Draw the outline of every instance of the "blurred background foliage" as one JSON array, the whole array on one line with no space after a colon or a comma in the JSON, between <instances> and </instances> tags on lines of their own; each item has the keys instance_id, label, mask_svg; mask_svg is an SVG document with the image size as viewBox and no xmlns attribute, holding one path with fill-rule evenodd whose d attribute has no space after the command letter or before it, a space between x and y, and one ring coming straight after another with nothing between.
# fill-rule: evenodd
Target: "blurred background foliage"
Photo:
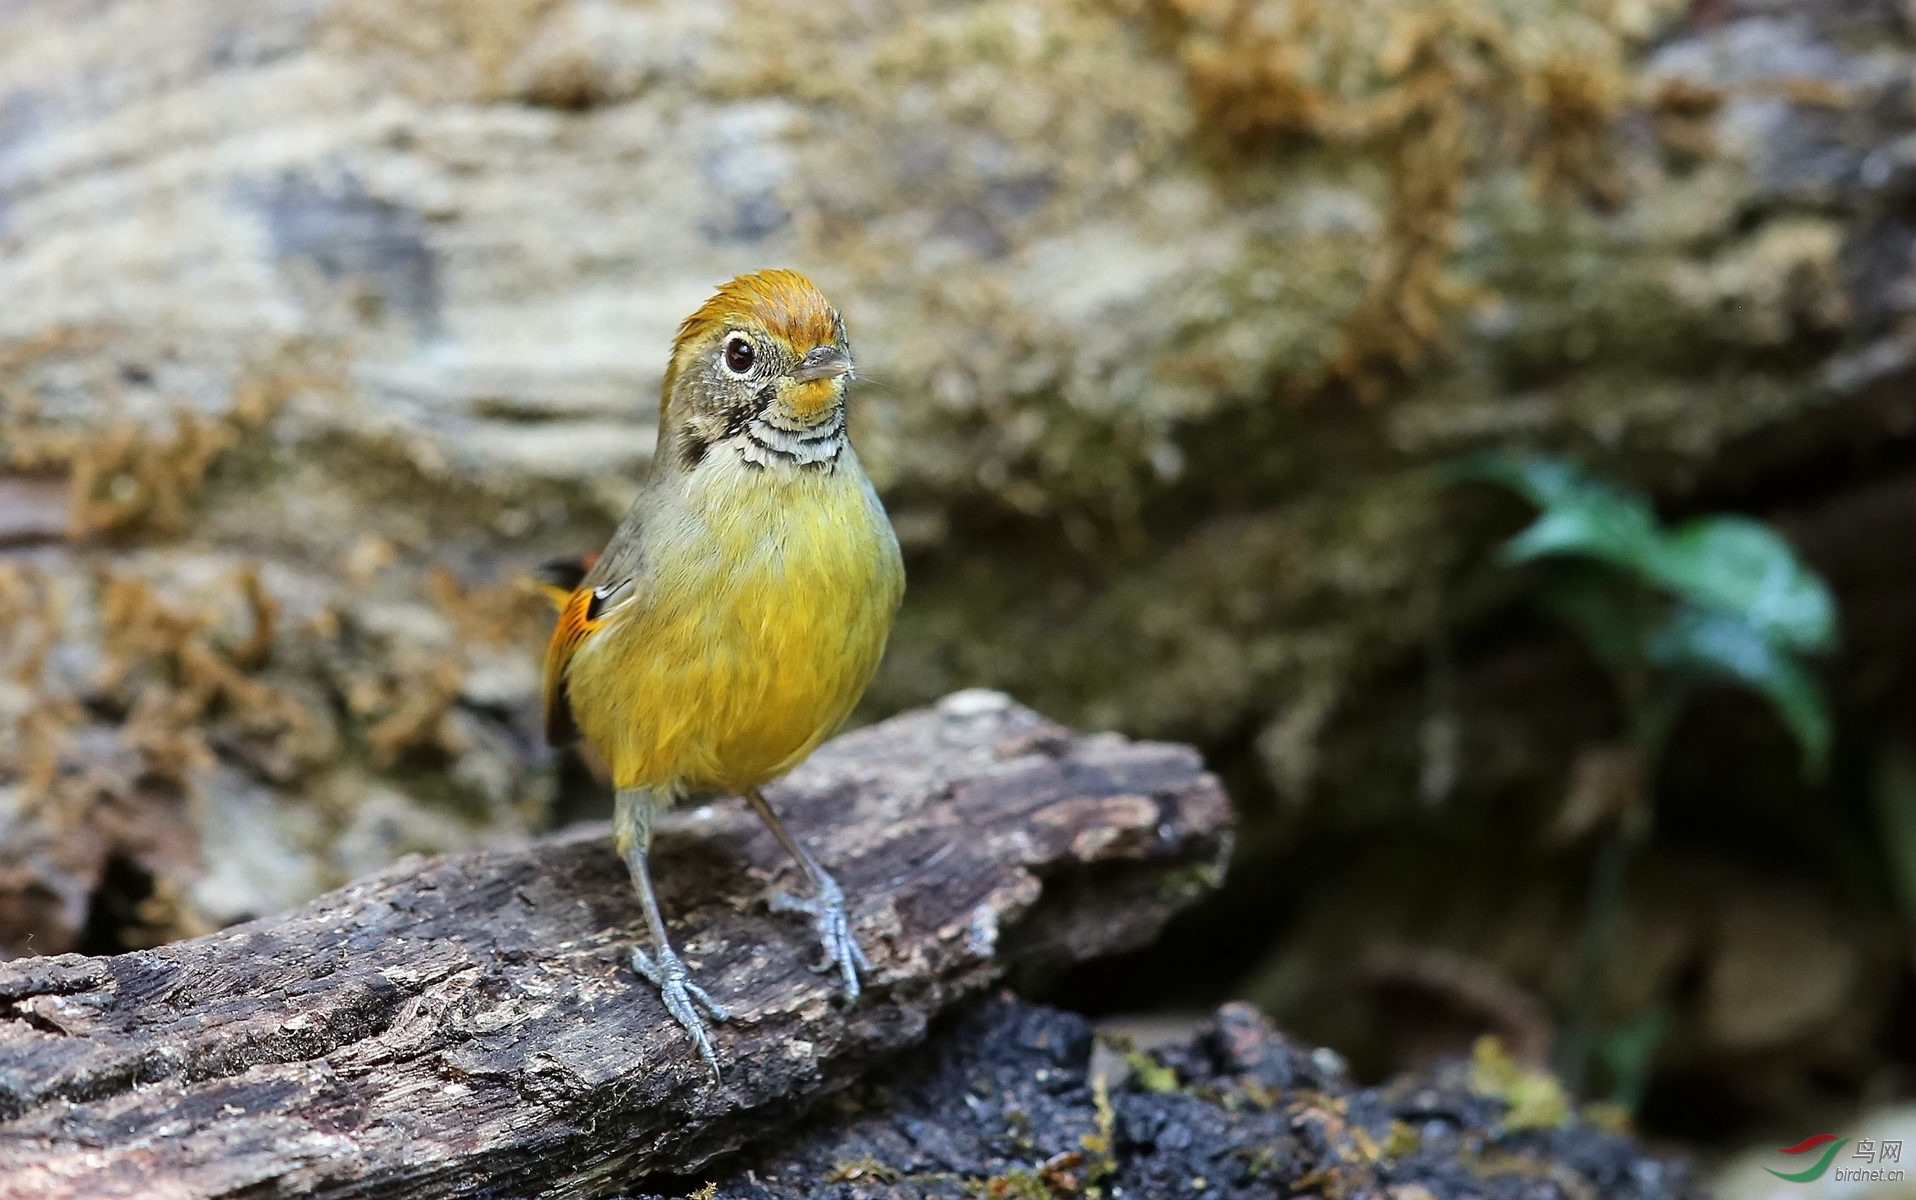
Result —
<instances>
[{"instance_id":1,"label":"blurred background foliage","mask_svg":"<svg viewBox=\"0 0 1916 1200\"><path fill-rule=\"evenodd\" d=\"M1772 529L1747 517L1696 517L1673 529L1661 528L1647 499L1592 478L1559 459L1500 453L1460 463L1455 478L1500 483L1540 508L1535 520L1501 547L1498 557L1509 564L1546 561L1554 568L1537 582L1539 598L1550 613L1580 637L1584 650L1607 672L1623 734L1616 744L1587 748L1573 767L1576 778L1550 835L1557 842L1598 835L1568 1012L1556 1040L1556 1065L1570 1094L1582 1093L1593 1058L1601 1054L1610 1068L1613 1101L1633 1113L1642 1102L1655 1047L1667 1026L1667 1009L1660 1003L1606 1034L1597 1025L1631 855L1648 841L1654 816L1653 788L1672 730L1699 682L1739 684L1765 699L1798 743L1807 782L1820 783L1827 765L1832 725L1827 703L1802 656L1829 652L1836 643L1834 602L1827 587Z\"/></svg>"},{"instance_id":2,"label":"blurred background foliage","mask_svg":"<svg viewBox=\"0 0 1916 1200\"><path fill-rule=\"evenodd\" d=\"M673 323L728 274L776 263L809 271L845 311L864 378L853 430L907 547L912 589L866 718L972 685L996 686L1064 721L1198 743L1239 802L1242 838L1228 887L1156 949L1042 985L1093 1011L1171 1011L1241 994L1377 1075L1496 1036L1523 1069L1558 1058L1661 1135L1716 1149L1837 1126L1916 1088L1916 29L1898 0L1113 0L778 4L772 0L191 0L21 1L0 12L0 681L0 952L143 946L291 904L405 853L509 841L604 809L589 775L539 746L535 691L546 620L525 569L603 541L651 450L657 386Z\"/></svg>"}]
</instances>

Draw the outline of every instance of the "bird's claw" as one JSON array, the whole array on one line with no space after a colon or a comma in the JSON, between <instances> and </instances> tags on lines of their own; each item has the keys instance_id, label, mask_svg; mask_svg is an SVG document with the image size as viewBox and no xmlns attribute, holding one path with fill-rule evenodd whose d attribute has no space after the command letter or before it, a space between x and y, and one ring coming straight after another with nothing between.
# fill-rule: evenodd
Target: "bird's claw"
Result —
<instances>
[{"instance_id":1,"label":"bird's claw","mask_svg":"<svg viewBox=\"0 0 1916 1200\"><path fill-rule=\"evenodd\" d=\"M658 987L663 1001L668 1010L687 1032L716 1081L720 1078L719 1066L708 1033L695 1005L702 1005L716 1022L725 1022L729 1017L727 1010L713 999L707 991L692 981L681 960L668 946L660 949L655 956L638 947L632 948L631 959L635 971Z\"/></svg>"},{"instance_id":2,"label":"bird's claw","mask_svg":"<svg viewBox=\"0 0 1916 1200\"><path fill-rule=\"evenodd\" d=\"M781 890L772 892L768 900L773 912L800 912L810 915L822 944L824 959L813 968L821 973L837 967L844 983L846 1006L855 1003L861 991L859 971L869 971L871 966L852 932L843 891L829 876L823 876L814 896L797 896Z\"/></svg>"}]
</instances>

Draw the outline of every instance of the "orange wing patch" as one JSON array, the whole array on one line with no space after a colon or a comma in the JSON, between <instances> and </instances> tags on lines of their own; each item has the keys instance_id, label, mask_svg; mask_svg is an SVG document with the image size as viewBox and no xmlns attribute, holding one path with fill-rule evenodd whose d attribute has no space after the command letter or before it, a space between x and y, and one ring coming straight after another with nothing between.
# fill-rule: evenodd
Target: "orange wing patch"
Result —
<instances>
[{"instance_id":1,"label":"orange wing patch","mask_svg":"<svg viewBox=\"0 0 1916 1200\"><path fill-rule=\"evenodd\" d=\"M535 585L553 606L556 611L563 612L574 591L580 587L599 557L597 552L576 558L556 558L545 561L531 573Z\"/></svg>"},{"instance_id":2,"label":"orange wing patch","mask_svg":"<svg viewBox=\"0 0 1916 1200\"><path fill-rule=\"evenodd\" d=\"M567 746L578 739L579 731L570 708L566 690L565 676L571 658L584 639L599 627L598 611L602 599L593 588L580 587L572 591L563 604L548 647L545 665L544 708L546 738L555 747Z\"/></svg>"}]
</instances>

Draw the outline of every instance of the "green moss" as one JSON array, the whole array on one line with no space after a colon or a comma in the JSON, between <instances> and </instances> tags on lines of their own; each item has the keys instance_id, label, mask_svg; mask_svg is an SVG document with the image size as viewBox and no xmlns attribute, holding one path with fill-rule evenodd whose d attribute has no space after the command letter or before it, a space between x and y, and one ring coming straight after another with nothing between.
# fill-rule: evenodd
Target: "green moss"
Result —
<instances>
[{"instance_id":1,"label":"green moss","mask_svg":"<svg viewBox=\"0 0 1916 1200\"><path fill-rule=\"evenodd\" d=\"M1179 1090L1179 1081L1175 1071L1141 1051L1131 1050L1126 1053L1125 1059L1139 1085L1144 1091L1152 1093L1170 1093Z\"/></svg>"},{"instance_id":2,"label":"green moss","mask_svg":"<svg viewBox=\"0 0 1916 1200\"><path fill-rule=\"evenodd\" d=\"M1512 1060L1495 1037L1479 1038L1473 1049L1470 1082L1473 1092L1502 1101L1506 1109L1501 1125L1508 1130L1563 1128L1574 1116L1571 1103L1560 1081L1547 1071L1527 1070Z\"/></svg>"}]
</instances>

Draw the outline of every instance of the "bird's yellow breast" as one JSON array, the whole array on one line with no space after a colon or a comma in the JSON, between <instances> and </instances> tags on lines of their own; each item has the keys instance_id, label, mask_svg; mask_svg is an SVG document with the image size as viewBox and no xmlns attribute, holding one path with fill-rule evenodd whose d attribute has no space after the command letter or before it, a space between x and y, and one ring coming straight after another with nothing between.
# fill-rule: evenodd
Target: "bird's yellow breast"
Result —
<instances>
[{"instance_id":1,"label":"bird's yellow breast","mask_svg":"<svg viewBox=\"0 0 1916 1200\"><path fill-rule=\"evenodd\" d=\"M581 731L608 760L615 786L735 791L758 784L795 766L843 721L864 691L882 654L904 585L898 545L879 503L848 448L839 464L825 471L772 472L729 461L709 466L688 480L683 503L660 513L644 532L645 561L627 600L615 597L602 625L579 647L566 673L571 708Z\"/></svg>"}]
</instances>

